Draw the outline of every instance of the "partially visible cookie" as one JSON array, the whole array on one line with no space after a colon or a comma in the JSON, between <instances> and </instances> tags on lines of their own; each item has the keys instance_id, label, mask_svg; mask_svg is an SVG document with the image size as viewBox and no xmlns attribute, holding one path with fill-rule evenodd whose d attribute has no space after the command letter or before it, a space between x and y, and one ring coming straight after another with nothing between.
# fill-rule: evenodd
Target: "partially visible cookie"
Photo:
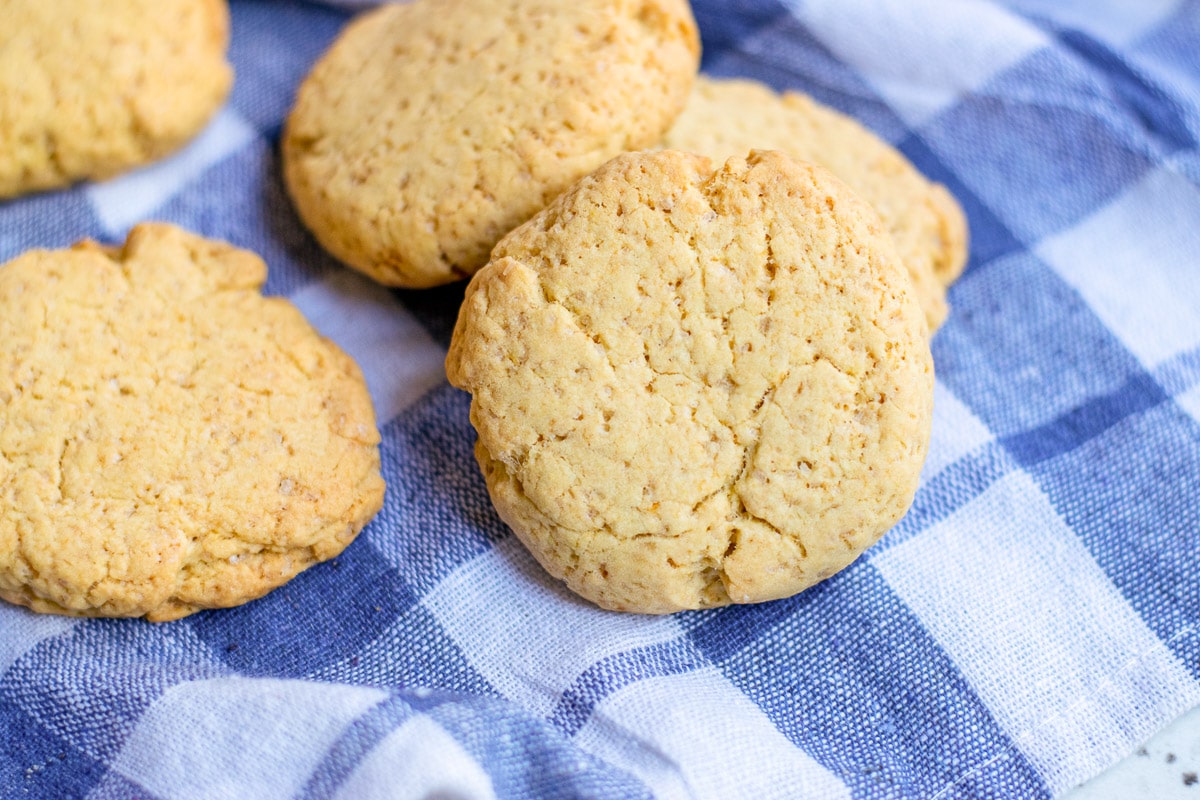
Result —
<instances>
[{"instance_id":1,"label":"partially visible cookie","mask_svg":"<svg viewBox=\"0 0 1200 800\"><path fill-rule=\"evenodd\" d=\"M302 219L325 248L347 264L388 285L428 287L468 277L486 262L492 245L569 185L620 152L652 145L662 136L685 102L698 65L698 33L685 0L419 0L406 5L387 5L352 22L306 78L288 120L283 145L286 182Z\"/></svg>"},{"instance_id":2,"label":"partially visible cookie","mask_svg":"<svg viewBox=\"0 0 1200 800\"><path fill-rule=\"evenodd\" d=\"M5 0L0 28L0 198L63 186L82 179L106 178L170 153L197 134L228 96L233 72L225 59L229 20L224 0Z\"/></svg>"},{"instance_id":3,"label":"partially visible cookie","mask_svg":"<svg viewBox=\"0 0 1200 800\"><path fill-rule=\"evenodd\" d=\"M497 245L492 260L470 283L447 357L450 382L472 393L471 419L478 433L476 453L497 511L545 568L579 594L608 609L655 613L766 600L794 594L845 567L905 513L915 491L931 423L933 372L925 324L902 264L876 213L829 173L776 152L757 152L714 170L707 158L674 151L621 155L579 183Z\"/></svg>"},{"instance_id":4,"label":"partially visible cookie","mask_svg":"<svg viewBox=\"0 0 1200 800\"><path fill-rule=\"evenodd\" d=\"M793 91L780 95L763 85L749 80L721 80L700 76L686 107L662 142L664 147L699 153L719 161L755 148L778 149L802 161L819 164L829 169L876 209L892 236L909 271L931 331L936 329L946 317L945 289L958 277L966 262L968 232L963 212L945 187L929 181L916 170L902 154L854 120Z\"/></svg>"},{"instance_id":5,"label":"partially visible cookie","mask_svg":"<svg viewBox=\"0 0 1200 800\"><path fill-rule=\"evenodd\" d=\"M135 227L122 249L107 249L87 242L65 251L31 251L0 267L0 598L44 612L94 616L144 616L151 620L175 619L202 609L237 605L279 586L308 566L337 555L380 508L384 492L372 406L359 369L346 354L316 333L293 305L282 299L261 297L266 265L252 253L162 224Z\"/></svg>"}]
</instances>

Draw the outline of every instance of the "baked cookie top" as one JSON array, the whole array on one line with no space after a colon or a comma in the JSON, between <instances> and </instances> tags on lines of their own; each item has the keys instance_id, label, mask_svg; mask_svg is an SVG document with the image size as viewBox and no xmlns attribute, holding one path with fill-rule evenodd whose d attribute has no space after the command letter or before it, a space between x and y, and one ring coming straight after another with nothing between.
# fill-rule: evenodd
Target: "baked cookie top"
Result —
<instances>
[{"instance_id":1,"label":"baked cookie top","mask_svg":"<svg viewBox=\"0 0 1200 800\"><path fill-rule=\"evenodd\" d=\"M760 83L746 80L717 80L700 75L682 114L661 142L663 147L700 153L718 161L759 148L778 149L800 160L825 166L876 209L893 238L911 277L931 331L936 329L946 317L945 289L959 276L966 262L968 233L964 213L947 189L923 177L901 153L851 118L795 92L778 94Z\"/></svg>"},{"instance_id":2,"label":"baked cookie top","mask_svg":"<svg viewBox=\"0 0 1200 800\"><path fill-rule=\"evenodd\" d=\"M0 28L0 198L62 186L83 179L108 177L171 152L198 133L225 99L232 83L232 70L225 60L229 20L224 0L5 0Z\"/></svg>"},{"instance_id":3,"label":"baked cookie top","mask_svg":"<svg viewBox=\"0 0 1200 800\"><path fill-rule=\"evenodd\" d=\"M411 4L387 5L353 21L305 79L287 123L283 146L287 184L301 217L324 247L346 263L386 284L426 288L470 276L487 261L492 245L573 182L619 152L654 145L682 108L698 66L698 33L685 0L420 0Z\"/></svg>"},{"instance_id":4,"label":"baked cookie top","mask_svg":"<svg viewBox=\"0 0 1200 800\"><path fill-rule=\"evenodd\" d=\"M923 318L893 244L873 211L827 171L774 152L756 152L714 170L705 157L673 151L619 155L498 243L491 262L470 282L446 362L451 383L472 393L471 419L478 433L476 452L497 511L549 572L583 596L609 609L656 613L777 598L793 594L843 568L902 516L912 499L926 450L931 420L933 371Z\"/></svg>"},{"instance_id":5,"label":"baked cookie top","mask_svg":"<svg viewBox=\"0 0 1200 800\"><path fill-rule=\"evenodd\" d=\"M71 250L29 252L0 267L0 598L43 612L169 620L206 608L237 605L277 587L308 566L338 554L382 505L383 490L373 410L359 370L349 357L314 331L294 306L282 299L261 297L267 267L256 255L163 224L135 227L122 249L107 249L85 241Z\"/></svg>"}]
</instances>

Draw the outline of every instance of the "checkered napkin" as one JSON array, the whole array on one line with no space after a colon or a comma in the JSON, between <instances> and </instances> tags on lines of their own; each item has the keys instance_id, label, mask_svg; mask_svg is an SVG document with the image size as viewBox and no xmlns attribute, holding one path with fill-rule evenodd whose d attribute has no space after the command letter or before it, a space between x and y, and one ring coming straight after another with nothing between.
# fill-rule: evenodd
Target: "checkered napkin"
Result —
<instances>
[{"instance_id":1,"label":"checkered napkin","mask_svg":"<svg viewBox=\"0 0 1200 800\"><path fill-rule=\"evenodd\" d=\"M378 409L388 496L383 512L343 554L252 604L158 625L128 620L74 620L0 607L0 796L7 798L380 798L389 797L1038 798L1056 796L1110 764L1200 699L1200 5L1196 0L943 0L694 0L709 72L800 88L864 121L960 198L974 233L969 269L950 294L954 312L932 342L938 375L932 447L912 512L850 569L790 600L655 618L603 612L572 597L542 573L493 513L473 459L467 397L446 385L441 364L462 288L390 292L337 265L302 229L281 187L278 131L300 80L346 20L346 12L317 4L233 0L233 57L238 77L231 101L196 142L168 161L112 181L0 204L0 261L33 246L64 246L86 235L116 242L138 220L168 220L262 253L272 270L267 292L286 295L362 364Z\"/></svg>"}]
</instances>

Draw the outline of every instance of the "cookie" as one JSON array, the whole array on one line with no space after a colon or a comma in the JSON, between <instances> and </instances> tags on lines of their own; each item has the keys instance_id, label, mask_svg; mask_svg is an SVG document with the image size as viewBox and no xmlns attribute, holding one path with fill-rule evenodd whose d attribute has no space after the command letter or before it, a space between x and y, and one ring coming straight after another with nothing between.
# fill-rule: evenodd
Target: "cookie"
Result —
<instances>
[{"instance_id":1,"label":"cookie","mask_svg":"<svg viewBox=\"0 0 1200 800\"><path fill-rule=\"evenodd\" d=\"M300 216L322 245L339 259L387 285L429 287L465 278L487 262L492 245L572 183L622 151L650 146L662 136L685 102L698 65L698 35L686 0L422 0L404 5L387 5L352 22L305 79L287 123L283 146L286 181Z\"/></svg>"},{"instance_id":2,"label":"cookie","mask_svg":"<svg viewBox=\"0 0 1200 800\"><path fill-rule=\"evenodd\" d=\"M0 198L64 186L79 180L106 178L169 154L197 134L228 96L233 72L225 60L229 19L224 0L5 0L0 28Z\"/></svg>"},{"instance_id":3,"label":"cookie","mask_svg":"<svg viewBox=\"0 0 1200 800\"><path fill-rule=\"evenodd\" d=\"M768 600L794 594L845 567L904 514L913 496L928 443L934 379L925 323L894 245L872 209L823 168L801 164L778 152L756 152L714 170L708 158L675 151L621 155L582 181L504 239L468 287L447 358L449 380L472 394L471 419L478 433L476 454L498 513L543 566L577 593L608 609L653 613Z\"/></svg>"},{"instance_id":4,"label":"cookie","mask_svg":"<svg viewBox=\"0 0 1200 800\"><path fill-rule=\"evenodd\" d=\"M86 242L66 251L31 251L0 267L0 598L43 612L92 616L142 616L155 621L174 619L207 608L233 606L262 595L316 562L336 556L381 507L384 489L372 406L359 369L347 355L315 332L296 308L284 299L261 297L267 267L257 255L162 224L135 227L122 248L104 248Z\"/></svg>"},{"instance_id":5,"label":"cookie","mask_svg":"<svg viewBox=\"0 0 1200 800\"><path fill-rule=\"evenodd\" d=\"M685 109L661 143L665 147L699 153L719 161L755 148L775 148L803 161L819 164L829 169L876 209L892 236L909 271L931 331L936 329L946 317L945 289L958 277L966 262L968 233L964 214L950 193L942 186L926 179L895 149L854 120L793 91L779 95L762 84L745 80L719 80L700 76Z\"/></svg>"}]
</instances>

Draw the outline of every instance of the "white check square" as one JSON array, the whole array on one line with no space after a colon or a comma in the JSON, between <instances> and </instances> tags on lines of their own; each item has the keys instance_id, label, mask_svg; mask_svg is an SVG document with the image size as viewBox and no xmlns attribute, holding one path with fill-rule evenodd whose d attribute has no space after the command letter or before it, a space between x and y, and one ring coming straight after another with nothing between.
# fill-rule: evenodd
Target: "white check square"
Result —
<instances>
[{"instance_id":1,"label":"white check square","mask_svg":"<svg viewBox=\"0 0 1200 800\"><path fill-rule=\"evenodd\" d=\"M947 3L928 4L899 0L788 0L795 13L830 50L869 81L898 115L912 127L920 127L963 95L1050 42L1034 25L985 0L959 0Z\"/></svg>"},{"instance_id":2,"label":"white check square","mask_svg":"<svg viewBox=\"0 0 1200 800\"><path fill-rule=\"evenodd\" d=\"M1047 239L1037 248L1036 253L1085 298L1097 315L1149 369L1178 354L1200 346L1200 223L1200 189L1184 176L1166 167L1153 171L1120 196L1073 227Z\"/></svg>"},{"instance_id":3,"label":"white check square","mask_svg":"<svg viewBox=\"0 0 1200 800\"><path fill-rule=\"evenodd\" d=\"M257 136L256 130L231 108L227 107L191 142L180 151L162 160L121 176L88 186L85 191L88 199L106 232L115 237L122 235L132 225L147 220L189 183L207 170L252 142Z\"/></svg>"}]
</instances>

